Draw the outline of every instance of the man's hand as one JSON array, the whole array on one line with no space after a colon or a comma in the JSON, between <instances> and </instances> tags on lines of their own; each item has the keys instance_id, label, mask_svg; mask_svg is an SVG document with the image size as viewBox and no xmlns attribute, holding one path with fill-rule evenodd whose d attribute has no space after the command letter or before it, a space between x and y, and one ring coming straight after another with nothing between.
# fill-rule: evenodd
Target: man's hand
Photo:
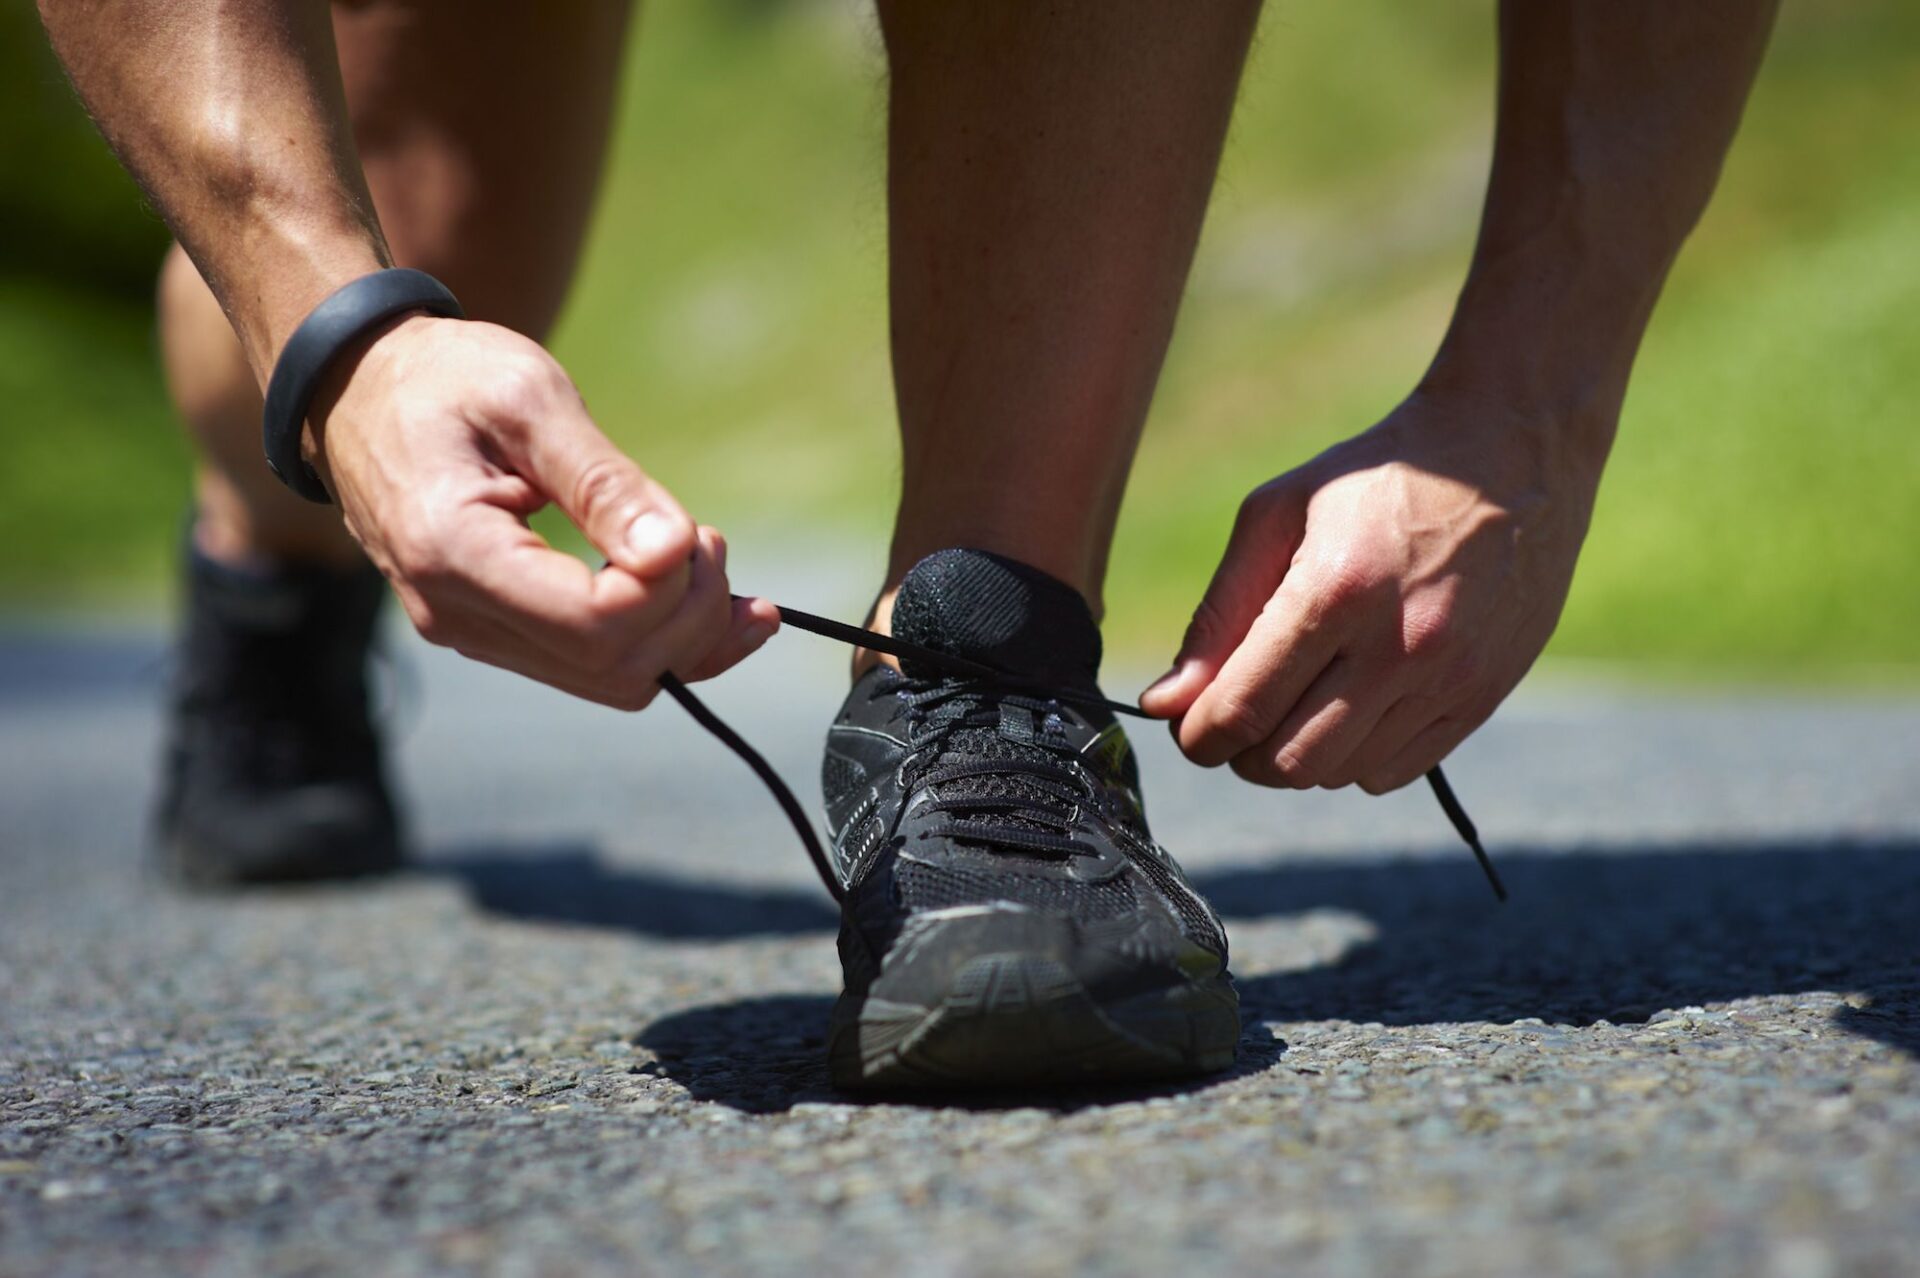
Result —
<instances>
[{"instance_id":1,"label":"man's hand","mask_svg":"<svg viewBox=\"0 0 1920 1278\"><path fill-rule=\"evenodd\" d=\"M1771 27L1774 0L1679 6L1644 0L1593 6L1573 0L1503 0L1500 11L1501 70L1494 158L1474 262L1445 340L1419 391L1382 423L1251 495L1172 672L1141 696L1147 712L1172 719L1181 749L1204 766L1230 762L1241 776L1267 785L1396 788L1422 775L1487 718L1539 655L1563 606L1638 344L1670 264L1707 201Z\"/></svg>"},{"instance_id":2,"label":"man's hand","mask_svg":"<svg viewBox=\"0 0 1920 1278\"><path fill-rule=\"evenodd\" d=\"M1415 781L1485 720L1531 666L1557 623L1587 524L1597 475L1519 442L1543 437L1488 406L1446 404L1418 394L1374 428L1259 488L1244 502L1222 562L1196 613L1172 671L1140 697L1145 711L1171 720L1180 749L1203 766L1230 763L1237 774L1260 784L1295 787L1359 785L1377 794Z\"/></svg>"},{"instance_id":3,"label":"man's hand","mask_svg":"<svg viewBox=\"0 0 1920 1278\"><path fill-rule=\"evenodd\" d=\"M358 355L341 359L314 407L308 455L337 497L351 532L392 582L417 629L431 641L606 705L637 710L653 700L663 670L696 679L718 674L759 647L778 627L778 610L762 599L731 602L725 570L726 547L715 529L698 528L670 494L615 448L595 426L567 375L539 345L509 330L488 324L415 316L381 330ZM610 562L599 571L546 545L525 520L549 501L556 503Z\"/></svg>"},{"instance_id":4,"label":"man's hand","mask_svg":"<svg viewBox=\"0 0 1920 1278\"><path fill-rule=\"evenodd\" d=\"M337 361L309 416L308 457L339 500L349 529L395 586L412 620L428 639L602 703L635 709L651 701L663 670L693 679L717 673L756 648L778 625L778 612L763 599L730 604L723 543L712 529L697 529L679 504L600 434L564 373L536 343L484 323L410 317L388 326ZM322 0L39 0L52 42L95 118L222 303L259 379L266 381L281 345L313 307L348 280L392 264L355 151L333 39L331 8ZM610 560L599 572L545 545L524 520L551 499Z\"/></svg>"}]
</instances>

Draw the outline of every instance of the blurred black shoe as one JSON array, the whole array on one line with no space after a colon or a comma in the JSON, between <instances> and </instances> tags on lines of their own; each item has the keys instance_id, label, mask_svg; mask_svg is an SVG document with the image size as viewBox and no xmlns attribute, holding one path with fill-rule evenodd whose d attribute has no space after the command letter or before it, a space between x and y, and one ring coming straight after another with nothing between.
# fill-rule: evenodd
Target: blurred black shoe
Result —
<instances>
[{"instance_id":1,"label":"blurred black shoe","mask_svg":"<svg viewBox=\"0 0 1920 1278\"><path fill-rule=\"evenodd\" d=\"M847 984L829 1029L829 1064L839 1087L963 1086L1154 1079L1220 1070L1233 1062L1240 1026L1221 922L1147 830L1130 743L1109 710L1070 697L1097 694L1100 636L1087 604L1071 587L1014 561L976 551L950 549L928 557L904 579L892 615L895 637L1060 690L1058 697L934 670L877 668L857 681L829 735L823 769L834 872L844 889L840 951Z\"/></svg>"},{"instance_id":2,"label":"blurred black shoe","mask_svg":"<svg viewBox=\"0 0 1920 1278\"><path fill-rule=\"evenodd\" d=\"M393 871L403 860L395 807L384 775L381 746L371 719L365 666L386 583L370 565L347 569L288 567L259 571L220 564L189 548L182 629L171 692L164 779L155 826L162 870L185 885L213 887L358 876Z\"/></svg>"}]
</instances>

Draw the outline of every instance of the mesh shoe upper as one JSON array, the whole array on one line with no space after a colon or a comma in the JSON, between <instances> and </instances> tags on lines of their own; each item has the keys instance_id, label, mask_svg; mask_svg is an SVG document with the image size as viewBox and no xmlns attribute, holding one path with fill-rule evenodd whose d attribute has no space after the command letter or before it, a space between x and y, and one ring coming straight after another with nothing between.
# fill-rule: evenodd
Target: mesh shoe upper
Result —
<instances>
[{"instance_id":1,"label":"mesh shoe upper","mask_svg":"<svg viewBox=\"0 0 1920 1278\"><path fill-rule=\"evenodd\" d=\"M842 939L851 985L858 969L876 969L913 921L945 912L1013 908L1069 919L1111 957L1109 977L1131 983L1225 966L1226 940L1218 919L1148 832L1133 757L1124 732L1105 708L1017 690L1027 682L1097 696L1099 633L1085 602L1070 588L1020 563L977 551L953 550L923 560L905 579L893 609L894 634L903 639L1017 675L1007 684L920 669L875 669L857 682L830 734L822 773L837 874L848 890L848 928Z\"/></svg>"}]
</instances>

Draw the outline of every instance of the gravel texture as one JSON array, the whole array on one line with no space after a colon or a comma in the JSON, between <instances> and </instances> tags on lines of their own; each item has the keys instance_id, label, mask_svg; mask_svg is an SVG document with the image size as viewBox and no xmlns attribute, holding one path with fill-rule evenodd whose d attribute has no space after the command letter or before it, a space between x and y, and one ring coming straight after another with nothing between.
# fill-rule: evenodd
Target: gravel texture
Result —
<instances>
[{"instance_id":1,"label":"gravel texture","mask_svg":"<svg viewBox=\"0 0 1920 1278\"><path fill-rule=\"evenodd\" d=\"M1515 898L1498 908L1426 795L1277 795L1180 764L1157 729L1139 732L1157 828L1228 918L1247 1019L1238 1071L1190 1088L862 1104L829 1091L821 1058L824 1015L837 986L832 912L769 798L671 705L623 718L403 643L394 717L421 855L418 871L388 883L195 900L158 888L140 872L163 651L152 628L14 629L0 639L0 1273L905 1273L1702 1274L1790 1278L1915 1273L1920 1217L1920 699L1696 696L1537 680L1456 757L1454 781L1488 836ZM819 737L842 688L843 652L797 633L713 688L713 701L812 797ZM803 580L791 601L848 615L858 592Z\"/></svg>"}]
</instances>

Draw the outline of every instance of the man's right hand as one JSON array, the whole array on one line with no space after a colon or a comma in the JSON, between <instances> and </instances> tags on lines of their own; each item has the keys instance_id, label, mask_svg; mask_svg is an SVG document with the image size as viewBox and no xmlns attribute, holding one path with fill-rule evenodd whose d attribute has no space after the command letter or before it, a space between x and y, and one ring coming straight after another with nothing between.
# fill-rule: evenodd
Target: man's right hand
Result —
<instances>
[{"instance_id":1,"label":"man's right hand","mask_svg":"<svg viewBox=\"0 0 1920 1278\"><path fill-rule=\"evenodd\" d=\"M394 586L415 626L428 641L622 710L643 708L656 696L662 671L699 679L718 674L757 649L779 626L779 612L765 599L731 601L725 569L726 547L717 530L696 525L674 498L601 434L567 375L541 346L507 329L485 323L414 316L397 321L339 359L314 403L306 454L340 503L348 529ZM525 521L551 500L608 559L599 571L545 543Z\"/></svg>"},{"instance_id":2,"label":"man's right hand","mask_svg":"<svg viewBox=\"0 0 1920 1278\"><path fill-rule=\"evenodd\" d=\"M752 651L778 627L778 612L764 599L730 603L723 543L603 437L561 368L535 342L493 324L406 316L341 354L310 410L307 455L339 502L349 530L396 588L413 622L429 640L607 705L636 709L652 701L664 670L692 679L719 673ZM321 299L354 277L392 265L355 148L326 0L40 0L38 7L56 51L108 141L138 180L225 309L257 378L266 382L279 347ZM610 561L600 571L547 546L524 521L552 500Z\"/></svg>"}]
</instances>

